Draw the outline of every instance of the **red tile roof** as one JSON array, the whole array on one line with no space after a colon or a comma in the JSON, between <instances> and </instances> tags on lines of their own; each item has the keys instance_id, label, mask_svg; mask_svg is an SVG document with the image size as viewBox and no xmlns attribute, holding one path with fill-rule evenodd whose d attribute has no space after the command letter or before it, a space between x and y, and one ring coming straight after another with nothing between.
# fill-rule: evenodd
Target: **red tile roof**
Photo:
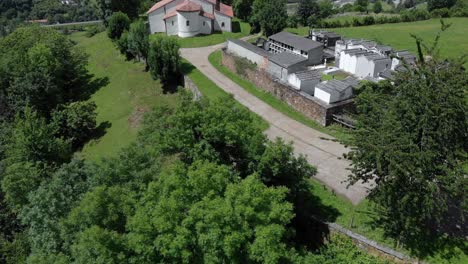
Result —
<instances>
[{"instance_id":1,"label":"red tile roof","mask_svg":"<svg viewBox=\"0 0 468 264\"><path fill-rule=\"evenodd\" d=\"M171 12L166 14L163 18L163 20L165 20L171 17L173 17L177 15L177 11L175 10Z\"/></svg>"},{"instance_id":2,"label":"red tile roof","mask_svg":"<svg viewBox=\"0 0 468 264\"><path fill-rule=\"evenodd\" d=\"M220 3L220 8L219 12L225 15L230 17L234 17L234 15L233 11L232 6L226 5L222 3Z\"/></svg>"},{"instance_id":3,"label":"red tile roof","mask_svg":"<svg viewBox=\"0 0 468 264\"><path fill-rule=\"evenodd\" d=\"M207 13L203 11L202 10L201 15L208 18L212 20L215 19L214 15L210 13Z\"/></svg>"},{"instance_id":4,"label":"red tile roof","mask_svg":"<svg viewBox=\"0 0 468 264\"><path fill-rule=\"evenodd\" d=\"M182 12L191 12L202 11L202 9L201 5L198 4L187 0L181 4L176 7L176 10Z\"/></svg>"},{"instance_id":5,"label":"red tile roof","mask_svg":"<svg viewBox=\"0 0 468 264\"><path fill-rule=\"evenodd\" d=\"M185 12L202 11L202 7L199 5L189 0L186 0L175 9L178 11ZM234 17L234 15L232 7L228 5L221 3L220 4L219 10L215 10L216 12L220 13L229 17ZM160 8L176 0L162 0L151 7L147 14L151 13ZM209 3L213 4L215 9L216 9L216 6L217 0L204 0ZM167 18L168 14L164 17Z\"/></svg>"},{"instance_id":6,"label":"red tile roof","mask_svg":"<svg viewBox=\"0 0 468 264\"><path fill-rule=\"evenodd\" d=\"M161 0L163 1L158 2L150 8L150 9L147 13L147 14L151 13L160 8L173 1L175 0Z\"/></svg>"}]
</instances>

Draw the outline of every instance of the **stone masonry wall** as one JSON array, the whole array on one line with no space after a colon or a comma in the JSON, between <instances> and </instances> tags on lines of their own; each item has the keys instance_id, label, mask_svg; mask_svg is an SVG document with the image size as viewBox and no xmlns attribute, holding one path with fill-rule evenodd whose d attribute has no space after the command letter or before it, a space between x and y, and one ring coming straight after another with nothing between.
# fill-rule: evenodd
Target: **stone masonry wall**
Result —
<instances>
[{"instance_id":1,"label":"stone masonry wall","mask_svg":"<svg viewBox=\"0 0 468 264\"><path fill-rule=\"evenodd\" d=\"M194 100L198 100L200 99L202 95L197 86L187 75L184 75L184 80L183 78L184 84L184 88L185 88L192 92L194 96Z\"/></svg>"},{"instance_id":2,"label":"stone masonry wall","mask_svg":"<svg viewBox=\"0 0 468 264\"><path fill-rule=\"evenodd\" d=\"M335 104L331 104L329 105L303 92L298 91L291 87L278 81L272 79L268 73L263 69L259 69L255 70L245 69L243 77L250 81L256 86L272 94L289 105L297 111L314 120L325 127L330 124L332 120L332 115L343 111L344 110L352 110L352 99ZM236 72L236 66L234 56L223 51L222 64L233 72Z\"/></svg>"}]
</instances>

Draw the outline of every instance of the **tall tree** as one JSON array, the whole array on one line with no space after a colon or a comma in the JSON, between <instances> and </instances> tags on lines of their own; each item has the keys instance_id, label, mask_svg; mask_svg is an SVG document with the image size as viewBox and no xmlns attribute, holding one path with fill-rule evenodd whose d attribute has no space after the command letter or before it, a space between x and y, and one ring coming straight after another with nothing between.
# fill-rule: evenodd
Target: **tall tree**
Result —
<instances>
[{"instance_id":1,"label":"tall tree","mask_svg":"<svg viewBox=\"0 0 468 264\"><path fill-rule=\"evenodd\" d=\"M233 3L233 9L236 17L237 17L243 20L247 20L250 18L252 11L252 7L254 0L234 0Z\"/></svg>"},{"instance_id":2,"label":"tall tree","mask_svg":"<svg viewBox=\"0 0 468 264\"><path fill-rule=\"evenodd\" d=\"M99 14L100 18L106 21L111 17L113 13L118 12L122 12L132 19L138 17L138 11L140 4L140 0L96 0L96 3L99 10Z\"/></svg>"},{"instance_id":3,"label":"tall tree","mask_svg":"<svg viewBox=\"0 0 468 264\"><path fill-rule=\"evenodd\" d=\"M36 26L19 28L13 33L4 38L0 39L0 86L0 100L6 100L0 104L6 105L8 110L4 110L9 117L13 117L15 113L22 111L26 105L33 107L43 115L48 116L52 110L61 104L82 99L88 94L90 88L89 83L91 77L86 69L87 61L87 56L78 49L74 45L68 38L51 29Z\"/></svg>"},{"instance_id":4,"label":"tall tree","mask_svg":"<svg viewBox=\"0 0 468 264\"><path fill-rule=\"evenodd\" d=\"M466 181L462 167L466 159L466 151L468 147L468 125L466 95L468 77L463 67L464 60L439 60L436 54L438 36L434 45L427 48L433 59L425 62L422 52L423 44L417 39L420 59L415 68L408 68L394 79L395 86L388 83L367 85L357 99L357 107L359 112L355 140L356 148L352 151L353 170L352 183L359 180L375 181L376 186L370 193L371 199L376 202L381 210L380 219L385 225L385 230L390 234L408 243L422 240L419 236L444 233L455 234L463 233L464 220L466 216Z\"/></svg>"},{"instance_id":5,"label":"tall tree","mask_svg":"<svg viewBox=\"0 0 468 264\"><path fill-rule=\"evenodd\" d=\"M141 20L131 23L127 39L128 43L128 47L130 51L137 58L145 60L146 68L148 71L148 64L149 42L149 36L146 24Z\"/></svg>"},{"instance_id":6,"label":"tall tree","mask_svg":"<svg viewBox=\"0 0 468 264\"><path fill-rule=\"evenodd\" d=\"M319 14L319 7L316 0L300 0L299 5L297 13L301 21L302 25L307 25L309 17L314 16L318 16Z\"/></svg>"},{"instance_id":7,"label":"tall tree","mask_svg":"<svg viewBox=\"0 0 468 264\"><path fill-rule=\"evenodd\" d=\"M178 79L180 75L180 68L181 60L179 52L180 47L178 41L173 37L162 36L158 36L154 39L153 39L150 45L150 49L148 55L148 63L151 75L155 79L160 79L162 83L167 83Z\"/></svg>"},{"instance_id":8,"label":"tall tree","mask_svg":"<svg viewBox=\"0 0 468 264\"><path fill-rule=\"evenodd\" d=\"M455 5L455 3L458 1L454 0L428 0L427 3L428 12L429 11L431 11L435 9L446 8L450 8Z\"/></svg>"},{"instance_id":9,"label":"tall tree","mask_svg":"<svg viewBox=\"0 0 468 264\"><path fill-rule=\"evenodd\" d=\"M6 199L15 210L18 210L27 203L27 197L30 191L35 190L53 168L68 160L71 154L70 145L66 141L52 136L55 134L56 128L54 124L48 124L46 120L27 107L23 115L17 114L13 127L12 136L8 142L5 161L6 167L5 174L2 180L2 190L4 191Z\"/></svg>"},{"instance_id":10,"label":"tall tree","mask_svg":"<svg viewBox=\"0 0 468 264\"><path fill-rule=\"evenodd\" d=\"M382 2L379 0L375 2L373 8L374 13L378 14L382 12Z\"/></svg>"},{"instance_id":11,"label":"tall tree","mask_svg":"<svg viewBox=\"0 0 468 264\"><path fill-rule=\"evenodd\" d=\"M277 33L284 29L287 25L287 19L286 0L255 0L253 4L253 9L252 14L251 21L254 25L258 25L266 36L269 36Z\"/></svg>"},{"instance_id":12,"label":"tall tree","mask_svg":"<svg viewBox=\"0 0 468 264\"><path fill-rule=\"evenodd\" d=\"M356 11L362 12L366 12L368 7L369 1L370 0L356 0L354 4Z\"/></svg>"},{"instance_id":13,"label":"tall tree","mask_svg":"<svg viewBox=\"0 0 468 264\"><path fill-rule=\"evenodd\" d=\"M130 26L130 18L124 13L119 11L112 14L109 18L107 27L107 31L108 37L112 39L113 40L118 40L124 32L129 30Z\"/></svg>"}]
</instances>

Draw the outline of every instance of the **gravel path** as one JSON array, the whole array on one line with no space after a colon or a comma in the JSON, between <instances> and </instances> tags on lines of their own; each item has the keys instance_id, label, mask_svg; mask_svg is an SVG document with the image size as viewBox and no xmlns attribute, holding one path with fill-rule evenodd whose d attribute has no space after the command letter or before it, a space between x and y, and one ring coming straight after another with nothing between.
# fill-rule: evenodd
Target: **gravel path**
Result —
<instances>
[{"instance_id":1,"label":"gravel path","mask_svg":"<svg viewBox=\"0 0 468 264\"><path fill-rule=\"evenodd\" d=\"M309 163L317 167L318 173L315 178L329 187L334 190L334 192L343 196L350 200L353 204L357 204L366 197L369 186L362 184L358 184L348 187L344 182L349 174L349 162L343 158L343 154L348 152L349 150L339 143L334 141L334 138L302 124L286 116L246 91L214 68L208 60L208 56L214 51L223 47L225 43L208 47L185 49L181 49L181 55L195 66L205 75L220 87L227 92L233 94L235 99L248 108L262 117L270 124L270 128L266 132L267 136L271 139L278 137L282 138L287 142L293 142L296 154L305 154Z\"/></svg>"}]
</instances>

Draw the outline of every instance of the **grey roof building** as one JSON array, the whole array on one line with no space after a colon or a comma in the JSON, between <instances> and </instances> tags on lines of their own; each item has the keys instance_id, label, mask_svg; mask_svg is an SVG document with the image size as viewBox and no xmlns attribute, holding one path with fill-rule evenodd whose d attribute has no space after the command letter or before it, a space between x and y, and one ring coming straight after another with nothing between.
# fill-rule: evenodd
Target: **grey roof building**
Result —
<instances>
[{"instance_id":1,"label":"grey roof building","mask_svg":"<svg viewBox=\"0 0 468 264\"><path fill-rule=\"evenodd\" d=\"M334 103L342 101L349 99L353 97L353 88L358 86L358 81L351 77L350 79L340 81L335 79L326 81L320 83L315 86L314 97L328 104Z\"/></svg>"},{"instance_id":2,"label":"grey roof building","mask_svg":"<svg viewBox=\"0 0 468 264\"><path fill-rule=\"evenodd\" d=\"M304 91L306 93L310 95L313 95L315 86L320 82L322 75L320 71L314 70L302 70L304 71L300 71L290 74L288 77L288 83L292 86L298 90Z\"/></svg>"},{"instance_id":3,"label":"grey roof building","mask_svg":"<svg viewBox=\"0 0 468 264\"><path fill-rule=\"evenodd\" d=\"M307 58L293 54L284 52L283 53L273 54L270 56L269 60L274 63L284 68L288 68L297 64L300 63L307 61Z\"/></svg>"},{"instance_id":4,"label":"grey roof building","mask_svg":"<svg viewBox=\"0 0 468 264\"><path fill-rule=\"evenodd\" d=\"M319 42L287 32L280 32L273 35L268 38L269 44L269 51L272 53L281 53L286 52L298 55L307 58L309 65L316 65L321 63L323 59L323 44Z\"/></svg>"}]
</instances>

